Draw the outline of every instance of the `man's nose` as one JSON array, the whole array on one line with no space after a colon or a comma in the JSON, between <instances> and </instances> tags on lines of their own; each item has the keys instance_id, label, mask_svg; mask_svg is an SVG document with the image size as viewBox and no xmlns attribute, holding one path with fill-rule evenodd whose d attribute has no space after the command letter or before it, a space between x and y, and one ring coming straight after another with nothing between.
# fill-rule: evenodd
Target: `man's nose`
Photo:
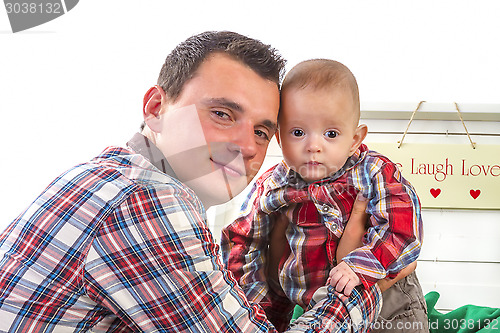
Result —
<instances>
[{"instance_id":1,"label":"man's nose","mask_svg":"<svg viewBox=\"0 0 500 333\"><path fill-rule=\"evenodd\" d=\"M233 134L235 139L233 141L234 145L232 147L233 151L237 151L241 153L244 159L252 159L257 153L257 144L256 140L255 131L253 124L245 123L236 130Z\"/></svg>"}]
</instances>

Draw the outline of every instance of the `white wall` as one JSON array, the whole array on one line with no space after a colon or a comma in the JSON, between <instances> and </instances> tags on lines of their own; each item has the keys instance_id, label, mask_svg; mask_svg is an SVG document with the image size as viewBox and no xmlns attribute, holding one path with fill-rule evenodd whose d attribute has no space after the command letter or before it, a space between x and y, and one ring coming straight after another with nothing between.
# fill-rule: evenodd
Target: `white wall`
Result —
<instances>
[{"instance_id":1,"label":"white wall","mask_svg":"<svg viewBox=\"0 0 500 333\"><path fill-rule=\"evenodd\" d=\"M128 0L84 0L65 15L38 27L15 34L11 33L6 12L0 6L0 140L3 152L0 172L3 176L0 194L0 227L11 220L60 172L76 163L90 159L109 144L123 144L137 128L141 120L142 95L155 81L164 57L178 43L190 35L206 30L233 30L258 38L278 48L289 61L289 67L301 60L313 57L328 57L342 61L351 68L358 78L362 100L369 102L417 102L421 100L450 102L499 103L500 53L500 20L496 17L500 9L500 2L493 0L470 1L466 0L319 1L293 4L283 1L265 1L239 2L237 7L233 1L176 1L150 0L143 2Z\"/></svg>"},{"instance_id":2,"label":"white wall","mask_svg":"<svg viewBox=\"0 0 500 333\"><path fill-rule=\"evenodd\" d=\"M95 156L107 145L124 143L137 129L141 120L142 95L155 81L164 57L178 43L190 35L207 30L232 30L258 38L278 48L289 61L289 67L302 60L315 57L328 57L344 62L357 76L363 102L402 102L417 103L421 100L445 102L500 103L499 85L500 71L500 21L498 17L500 2L493 0L452 0L330 1L300 2L255 0L250 2L219 1L109 0L82 0L71 12L55 20L24 32L12 35L5 10L0 6L0 138L2 146L0 166L1 181L0 202L0 230L17 216L53 178L66 168ZM498 214L485 213L491 227L498 224ZM456 215L434 215L433 220L453 221ZM477 212L470 212L468 216L475 218ZM471 252L481 256L472 245ZM486 285L480 280L472 285Z\"/></svg>"}]
</instances>

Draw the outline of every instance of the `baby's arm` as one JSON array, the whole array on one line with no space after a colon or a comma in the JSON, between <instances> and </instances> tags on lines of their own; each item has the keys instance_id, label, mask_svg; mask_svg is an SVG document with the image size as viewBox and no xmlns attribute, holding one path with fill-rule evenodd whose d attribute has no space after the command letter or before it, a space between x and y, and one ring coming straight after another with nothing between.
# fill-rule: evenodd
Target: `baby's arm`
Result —
<instances>
[{"instance_id":1,"label":"baby's arm","mask_svg":"<svg viewBox=\"0 0 500 333\"><path fill-rule=\"evenodd\" d=\"M353 288L362 283L357 275L346 263L342 261L342 258L355 249L363 245L362 240L363 236L366 231L366 223L368 220L368 216L366 213L366 208L368 203L367 199L360 195L358 195L353 207L351 215L339 242L336 254L336 259L339 264L330 271L329 282L338 292L342 292L347 296L349 296ZM381 279L377 283L381 291L385 291L398 281L405 277L415 270L417 263L413 262L402 270L394 279Z\"/></svg>"},{"instance_id":2,"label":"baby's arm","mask_svg":"<svg viewBox=\"0 0 500 333\"><path fill-rule=\"evenodd\" d=\"M420 207L414 188L403 178L396 165L391 162L387 158L374 154L374 161L367 160L367 167L383 162L380 168L374 168L370 173L371 189L368 210L371 213L369 227L363 238L363 246L347 254L343 259L359 276L363 285L367 288L385 278L395 279L401 270L417 259L421 248L422 234L422 223Z\"/></svg>"},{"instance_id":3,"label":"baby's arm","mask_svg":"<svg viewBox=\"0 0 500 333\"><path fill-rule=\"evenodd\" d=\"M366 224L369 218L366 211L368 200L361 195L358 195L352 209L350 217L339 242L336 253L337 263L340 263L345 256L352 251L362 246L363 246L362 239L366 231Z\"/></svg>"},{"instance_id":4,"label":"baby's arm","mask_svg":"<svg viewBox=\"0 0 500 333\"><path fill-rule=\"evenodd\" d=\"M351 293L353 288L362 283L357 275L342 259L346 255L355 249L360 247L363 245L362 240L363 236L366 231L366 224L368 220L368 216L366 213L366 209L368 202L362 195L358 195L352 209L350 217L338 245L336 253L336 257L338 264L330 271L329 282L338 292L342 292L348 297Z\"/></svg>"},{"instance_id":5,"label":"baby's arm","mask_svg":"<svg viewBox=\"0 0 500 333\"><path fill-rule=\"evenodd\" d=\"M338 292L343 292L346 296L350 296L353 288L361 283L360 279L356 274L344 261L339 264L330 271L330 275L329 280L331 285L335 287ZM417 261L413 262L402 270L400 272L394 279L380 279L377 283L382 292L388 289L398 281L402 279L411 273L416 269Z\"/></svg>"}]
</instances>

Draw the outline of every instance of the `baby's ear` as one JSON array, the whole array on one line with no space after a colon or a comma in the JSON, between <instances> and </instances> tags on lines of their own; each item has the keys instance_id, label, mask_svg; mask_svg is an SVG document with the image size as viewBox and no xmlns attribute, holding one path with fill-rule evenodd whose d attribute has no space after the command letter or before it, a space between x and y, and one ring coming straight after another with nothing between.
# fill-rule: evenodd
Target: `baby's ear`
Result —
<instances>
[{"instance_id":1,"label":"baby's ear","mask_svg":"<svg viewBox=\"0 0 500 333\"><path fill-rule=\"evenodd\" d=\"M364 124L360 124L356 129L353 138L353 140L350 151L350 155L354 154L361 144L365 138L368 130L366 125Z\"/></svg>"}]
</instances>

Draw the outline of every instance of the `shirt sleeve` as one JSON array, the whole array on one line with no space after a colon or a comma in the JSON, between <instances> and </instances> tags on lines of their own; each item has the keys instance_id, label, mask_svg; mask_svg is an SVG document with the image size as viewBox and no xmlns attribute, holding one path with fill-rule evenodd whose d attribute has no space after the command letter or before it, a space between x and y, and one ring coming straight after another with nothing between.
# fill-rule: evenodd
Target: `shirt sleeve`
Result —
<instances>
[{"instance_id":1,"label":"shirt sleeve","mask_svg":"<svg viewBox=\"0 0 500 333\"><path fill-rule=\"evenodd\" d=\"M228 271L223 268L218 248L206 223L203 209L199 200L182 188L167 185L160 188L147 188L134 192L104 223L89 252L86 265L86 288L90 298L113 315L107 315L133 331L182 332L273 332L274 328L267 320L263 311L256 305L248 302L241 289Z\"/></svg>"},{"instance_id":2,"label":"shirt sleeve","mask_svg":"<svg viewBox=\"0 0 500 333\"><path fill-rule=\"evenodd\" d=\"M309 310L291 324L290 330L293 331L302 329L306 332L334 332L338 333L351 332L369 332L379 313L382 305L381 303L382 293L376 284L366 289L360 286L354 288L349 298L338 292L331 285L320 287L314 294L309 306ZM320 316L321 313L334 313L332 317Z\"/></svg>"},{"instance_id":3,"label":"shirt sleeve","mask_svg":"<svg viewBox=\"0 0 500 333\"><path fill-rule=\"evenodd\" d=\"M369 200L367 213L371 215L369 227L363 241L364 245L348 254L343 260L357 273L365 287L369 287L385 277L393 278L405 267L417 259L420 252L423 232L420 204L417 194L411 184L403 178L395 164L387 162L371 176L368 196Z\"/></svg>"},{"instance_id":4,"label":"shirt sleeve","mask_svg":"<svg viewBox=\"0 0 500 333\"><path fill-rule=\"evenodd\" d=\"M288 325L294 305L290 301L287 297L278 294L269 286L266 274L268 245L270 232L274 222L274 214L264 214L260 206L260 201L264 192L264 187L260 178L253 186L242 206L239 216L235 221L223 229L221 240L222 253L225 267L232 272L236 280L242 288L248 300L259 304L264 310L269 320L282 332Z\"/></svg>"}]
</instances>

